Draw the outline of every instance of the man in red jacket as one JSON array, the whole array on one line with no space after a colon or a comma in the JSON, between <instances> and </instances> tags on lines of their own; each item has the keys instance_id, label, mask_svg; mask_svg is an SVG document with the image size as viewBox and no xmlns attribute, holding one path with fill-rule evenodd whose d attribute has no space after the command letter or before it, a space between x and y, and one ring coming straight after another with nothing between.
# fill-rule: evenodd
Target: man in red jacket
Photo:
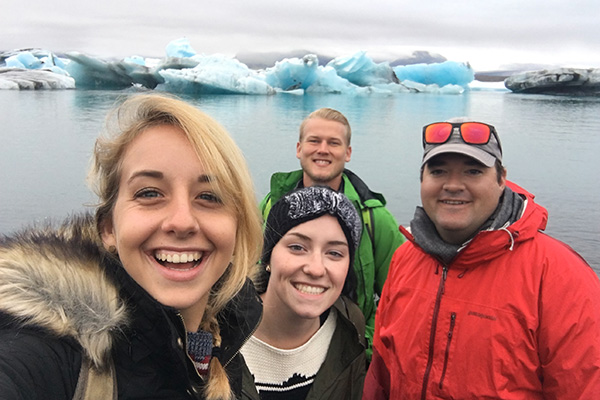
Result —
<instances>
[{"instance_id":1,"label":"man in red jacket","mask_svg":"<svg viewBox=\"0 0 600 400\"><path fill-rule=\"evenodd\" d=\"M547 220L547 210L533 202L534 196L506 179L506 170L502 165L502 151L499 138L493 126L460 118L428 125L423 130L424 153L421 172L421 193L422 207L418 207L409 229L401 228L408 241L394 253L376 317L373 358L366 378L363 399L600 399L600 281L588 264L569 246L543 233Z\"/></svg>"}]
</instances>

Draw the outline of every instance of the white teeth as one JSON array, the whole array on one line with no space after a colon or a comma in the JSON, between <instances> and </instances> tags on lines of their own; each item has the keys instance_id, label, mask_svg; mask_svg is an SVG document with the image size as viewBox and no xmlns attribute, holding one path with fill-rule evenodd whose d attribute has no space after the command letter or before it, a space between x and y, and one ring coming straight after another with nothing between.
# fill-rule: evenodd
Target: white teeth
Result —
<instances>
[{"instance_id":1,"label":"white teeth","mask_svg":"<svg viewBox=\"0 0 600 400\"><path fill-rule=\"evenodd\" d=\"M301 292L308 294L312 294L315 295L323 293L325 289L321 287L318 287L310 286L302 284L297 284L293 286Z\"/></svg>"},{"instance_id":2,"label":"white teeth","mask_svg":"<svg viewBox=\"0 0 600 400\"><path fill-rule=\"evenodd\" d=\"M202 258L202 254L200 252L184 253L174 253L176 254L171 253L157 252L155 254L155 258L160 261L164 262L175 263L173 264L192 262L197 262Z\"/></svg>"},{"instance_id":3,"label":"white teeth","mask_svg":"<svg viewBox=\"0 0 600 400\"><path fill-rule=\"evenodd\" d=\"M460 201L444 201L444 203L454 205L458 205L463 204L466 202Z\"/></svg>"},{"instance_id":4,"label":"white teeth","mask_svg":"<svg viewBox=\"0 0 600 400\"><path fill-rule=\"evenodd\" d=\"M329 161L319 160L316 161L317 164L321 164L325 165L329 164Z\"/></svg>"}]
</instances>

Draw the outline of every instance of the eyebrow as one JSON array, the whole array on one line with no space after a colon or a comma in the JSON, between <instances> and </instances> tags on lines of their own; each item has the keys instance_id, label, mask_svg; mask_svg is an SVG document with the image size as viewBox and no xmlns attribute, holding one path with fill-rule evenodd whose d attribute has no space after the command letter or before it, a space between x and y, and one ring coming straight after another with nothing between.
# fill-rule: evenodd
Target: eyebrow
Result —
<instances>
[{"instance_id":1,"label":"eyebrow","mask_svg":"<svg viewBox=\"0 0 600 400\"><path fill-rule=\"evenodd\" d=\"M292 235L297 237L306 241L312 242L314 240L308 236L298 232L289 232L290 237ZM340 245L349 247L347 242L343 241L334 240L332 241L328 241L327 244L330 245Z\"/></svg>"},{"instance_id":2,"label":"eyebrow","mask_svg":"<svg viewBox=\"0 0 600 400\"><path fill-rule=\"evenodd\" d=\"M134 172L126 182L129 183L137 178L141 178L145 177L157 179L163 179L165 175L161 172L156 170L142 170ZM197 182L202 183L208 183L217 180L212 176L204 174L199 175Z\"/></svg>"}]
</instances>

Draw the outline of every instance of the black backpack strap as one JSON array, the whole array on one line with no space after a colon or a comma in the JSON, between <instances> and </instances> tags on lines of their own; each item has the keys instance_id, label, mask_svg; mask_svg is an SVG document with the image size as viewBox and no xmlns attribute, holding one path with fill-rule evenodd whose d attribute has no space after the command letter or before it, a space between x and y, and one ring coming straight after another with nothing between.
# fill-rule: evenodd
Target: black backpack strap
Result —
<instances>
[{"instance_id":1,"label":"black backpack strap","mask_svg":"<svg viewBox=\"0 0 600 400\"><path fill-rule=\"evenodd\" d=\"M115 370L111 359L106 369L101 371L96 368L88 357L84 354L82 361L78 382L74 393L73 400L95 400L100 399L113 400L117 400L117 390Z\"/></svg>"}]
</instances>

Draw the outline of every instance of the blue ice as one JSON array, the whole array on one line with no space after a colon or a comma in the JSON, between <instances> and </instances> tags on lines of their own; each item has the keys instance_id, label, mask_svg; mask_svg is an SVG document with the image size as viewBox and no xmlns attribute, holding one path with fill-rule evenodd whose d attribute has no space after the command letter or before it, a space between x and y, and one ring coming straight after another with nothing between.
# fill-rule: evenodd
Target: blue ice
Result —
<instances>
[{"instance_id":1,"label":"blue ice","mask_svg":"<svg viewBox=\"0 0 600 400\"><path fill-rule=\"evenodd\" d=\"M195 94L239 94L270 95L280 93L302 94L307 93L335 93L357 95L431 92L454 94L462 93L474 78L473 69L467 64L448 61L440 64L426 64L398 67L391 67L388 62L377 63L363 51L333 59L325 66L319 64L318 55L308 54L301 58L285 58L275 63L272 67L258 70L252 69L235 58L219 54L207 55L196 53L187 38L180 38L170 42L165 49L166 57L161 59L144 58L134 55L118 61L106 60L74 51L66 53L65 58L60 58L45 50L36 52L22 51L0 54L0 88L9 87L14 88L14 83L2 85L4 70L21 71L40 69L74 78L76 88L123 89L135 86L176 93Z\"/></svg>"}]
</instances>

